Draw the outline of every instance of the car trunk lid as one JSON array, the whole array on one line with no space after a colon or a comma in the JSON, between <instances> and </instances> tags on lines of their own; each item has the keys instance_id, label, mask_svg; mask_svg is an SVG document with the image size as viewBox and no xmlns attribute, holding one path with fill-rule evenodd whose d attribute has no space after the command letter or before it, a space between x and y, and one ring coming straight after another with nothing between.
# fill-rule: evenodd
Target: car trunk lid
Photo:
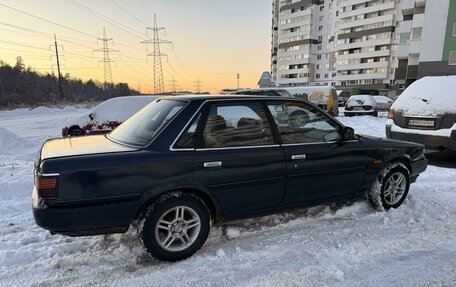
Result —
<instances>
[{"instance_id":1,"label":"car trunk lid","mask_svg":"<svg viewBox=\"0 0 456 287\"><path fill-rule=\"evenodd\" d=\"M63 157L67 157L83 155L109 153L135 151L140 149L139 147L135 147L124 145L111 141L104 135L98 135L94 136L74 137L51 139L46 141L41 148L39 162L46 159Z\"/></svg>"}]
</instances>

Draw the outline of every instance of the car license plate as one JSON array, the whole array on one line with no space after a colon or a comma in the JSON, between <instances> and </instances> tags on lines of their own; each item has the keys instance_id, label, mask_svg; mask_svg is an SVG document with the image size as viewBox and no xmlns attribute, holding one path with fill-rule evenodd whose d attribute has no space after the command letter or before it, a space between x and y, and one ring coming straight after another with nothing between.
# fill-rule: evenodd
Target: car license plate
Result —
<instances>
[{"instance_id":1,"label":"car license plate","mask_svg":"<svg viewBox=\"0 0 456 287\"><path fill-rule=\"evenodd\" d=\"M427 127L434 127L435 125L435 120L431 120L415 119L410 119L408 123L409 126Z\"/></svg>"}]
</instances>

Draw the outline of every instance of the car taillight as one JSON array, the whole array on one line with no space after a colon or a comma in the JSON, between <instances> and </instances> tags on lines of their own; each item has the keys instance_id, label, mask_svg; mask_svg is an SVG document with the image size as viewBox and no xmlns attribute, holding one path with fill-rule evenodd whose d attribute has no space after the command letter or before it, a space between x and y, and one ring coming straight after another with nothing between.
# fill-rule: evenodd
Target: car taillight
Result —
<instances>
[{"instance_id":1,"label":"car taillight","mask_svg":"<svg viewBox=\"0 0 456 287\"><path fill-rule=\"evenodd\" d=\"M36 176L35 179L35 186L39 197L42 198L50 198L55 197L57 188L57 184L58 180L57 177L40 176Z\"/></svg>"},{"instance_id":2,"label":"car taillight","mask_svg":"<svg viewBox=\"0 0 456 287\"><path fill-rule=\"evenodd\" d=\"M391 109L389 110L388 119L394 119L394 111L395 113L394 109Z\"/></svg>"},{"instance_id":3,"label":"car taillight","mask_svg":"<svg viewBox=\"0 0 456 287\"><path fill-rule=\"evenodd\" d=\"M346 105L345 110L351 110L354 108L351 106L347 106Z\"/></svg>"},{"instance_id":4,"label":"car taillight","mask_svg":"<svg viewBox=\"0 0 456 287\"><path fill-rule=\"evenodd\" d=\"M372 106L368 105L367 106L363 106L363 109L366 110L371 110L374 108Z\"/></svg>"}]
</instances>

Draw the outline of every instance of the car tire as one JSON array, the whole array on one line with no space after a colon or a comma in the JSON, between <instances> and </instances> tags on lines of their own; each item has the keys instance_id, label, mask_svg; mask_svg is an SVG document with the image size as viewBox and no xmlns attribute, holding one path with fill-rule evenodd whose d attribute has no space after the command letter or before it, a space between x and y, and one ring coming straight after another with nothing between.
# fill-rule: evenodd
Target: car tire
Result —
<instances>
[{"instance_id":1,"label":"car tire","mask_svg":"<svg viewBox=\"0 0 456 287\"><path fill-rule=\"evenodd\" d=\"M78 127L74 128L72 128L68 133L68 135L72 137L79 136L84 136L85 134L85 132L81 129Z\"/></svg>"},{"instance_id":2,"label":"car tire","mask_svg":"<svg viewBox=\"0 0 456 287\"><path fill-rule=\"evenodd\" d=\"M404 164L397 162L388 164L381 172L367 193L367 200L372 207L378 210L388 210L391 208L398 208L404 201L407 196L409 189L411 180L410 179L410 172Z\"/></svg>"},{"instance_id":3,"label":"car tire","mask_svg":"<svg viewBox=\"0 0 456 287\"><path fill-rule=\"evenodd\" d=\"M310 120L309 116L307 113L300 111L296 111L292 113L291 114L288 119L288 126L294 128L303 126L307 122Z\"/></svg>"},{"instance_id":4,"label":"car tire","mask_svg":"<svg viewBox=\"0 0 456 287\"><path fill-rule=\"evenodd\" d=\"M378 110L375 110L373 114L374 117L378 117Z\"/></svg>"},{"instance_id":5,"label":"car tire","mask_svg":"<svg viewBox=\"0 0 456 287\"><path fill-rule=\"evenodd\" d=\"M211 222L211 216L209 210L204 202L199 198L193 195L179 192L174 192L163 196L151 205L139 223L138 230L138 235L141 242L146 251L153 257L159 260L172 262L182 260L191 256L199 250L205 242L209 233Z\"/></svg>"}]
</instances>

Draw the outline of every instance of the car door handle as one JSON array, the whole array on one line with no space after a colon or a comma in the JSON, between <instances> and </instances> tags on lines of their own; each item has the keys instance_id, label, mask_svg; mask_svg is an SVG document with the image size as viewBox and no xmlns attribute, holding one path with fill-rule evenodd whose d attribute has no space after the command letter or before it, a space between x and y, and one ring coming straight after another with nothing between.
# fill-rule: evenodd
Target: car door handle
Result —
<instances>
[{"instance_id":1,"label":"car door handle","mask_svg":"<svg viewBox=\"0 0 456 287\"><path fill-rule=\"evenodd\" d=\"M203 164L204 168L222 167L222 161L216 161L212 162L206 162Z\"/></svg>"},{"instance_id":2,"label":"car door handle","mask_svg":"<svg viewBox=\"0 0 456 287\"><path fill-rule=\"evenodd\" d=\"M306 159L306 155L305 154L302 154L298 155L292 155L291 158L293 160L304 160Z\"/></svg>"}]
</instances>

